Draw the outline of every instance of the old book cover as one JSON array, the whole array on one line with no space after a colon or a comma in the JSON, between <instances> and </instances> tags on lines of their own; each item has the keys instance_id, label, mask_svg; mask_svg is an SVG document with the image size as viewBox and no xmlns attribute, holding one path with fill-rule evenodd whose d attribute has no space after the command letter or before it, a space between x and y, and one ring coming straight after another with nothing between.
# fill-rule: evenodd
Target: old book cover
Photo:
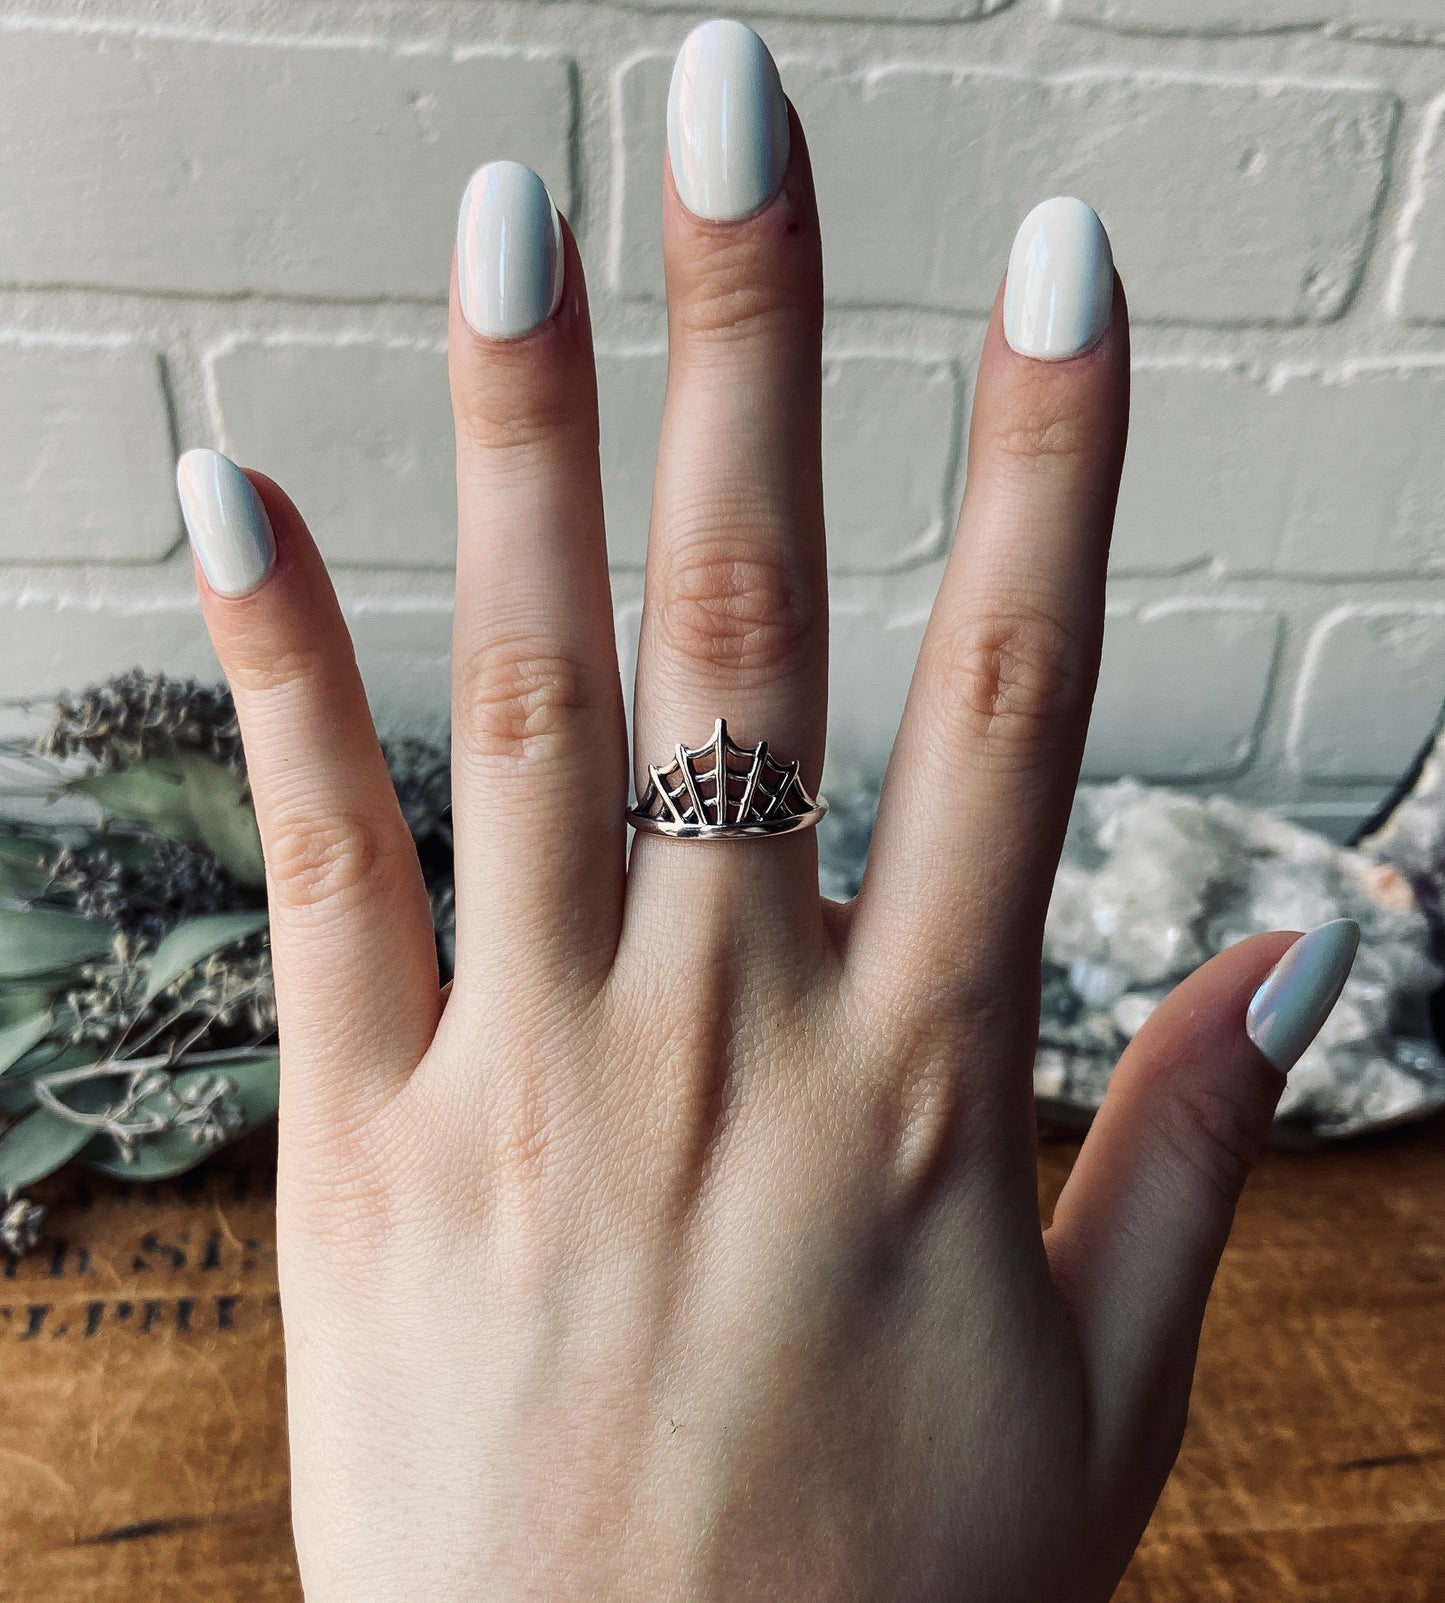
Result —
<instances>
[{"instance_id":1,"label":"old book cover","mask_svg":"<svg viewBox=\"0 0 1445 1603\"><path fill-rule=\"evenodd\" d=\"M300 1598L289 1527L283 1356L274 1246L275 1125L221 1151L187 1175L156 1184L118 1183L73 1164L28 1192L49 1209L40 1246L19 1260L0 1253L0 1596L8 1603L169 1603L173 1599L294 1603Z\"/></svg>"}]
</instances>

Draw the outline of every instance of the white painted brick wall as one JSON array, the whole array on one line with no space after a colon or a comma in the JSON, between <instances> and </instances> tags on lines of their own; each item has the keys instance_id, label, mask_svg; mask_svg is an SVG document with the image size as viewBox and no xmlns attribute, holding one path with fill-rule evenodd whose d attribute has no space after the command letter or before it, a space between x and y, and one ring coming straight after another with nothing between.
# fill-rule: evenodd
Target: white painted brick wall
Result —
<instances>
[{"instance_id":1,"label":"white painted brick wall","mask_svg":"<svg viewBox=\"0 0 1445 1603\"><path fill-rule=\"evenodd\" d=\"M1445 573L1445 364L1353 367L1337 372L1271 370L1257 375L1239 367L1206 368L1191 363L1137 367L1133 380L1130 470L1121 491L1113 560L1114 572L1178 571L1205 560L1237 573L1282 573L1328 576Z\"/></svg>"},{"instance_id":2,"label":"white painted brick wall","mask_svg":"<svg viewBox=\"0 0 1445 1603\"><path fill-rule=\"evenodd\" d=\"M1086 777L1102 778L1129 771L1149 779L1220 779L1240 772L1252 758L1277 655L1281 621L1277 612L1253 603L1178 599L1132 608L1111 605L1106 622L1106 645L1099 678L1098 713L1092 722L1084 760Z\"/></svg>"},{"instance_id":3,"label":"white painted brick wall","mask_svg":"<svg viewBox=\"0 0 1445 1603\"><path fill-rule=\"evenodd\" d=\"M998 249L1036 198L1059 190L1087 195L1105 217L1134 314L1213 322L1306 320L1337 315L1359 277L1397 109L1390 94L1364 88L1087 72L1049 80L1013 73L894 62L847 75L806 57L780 60L786 84L808 131L823 225L829 299L840 303L931 307L987 313L999 279ZM621 78L623 169L616 283L623 293L661 296L659 160L671 57L657 54L628 65ZM900 162L914 175L899 183Z\"/></svg>"},{"instance_id":4,"label":"white painted brick wall","mask_svg":"<svg viewBox=\"0 0 1445 1603\"><path fill-rule=\"evenodd\" d=\"M330 341L286 340L229 344L212 354L208 364L223 449L237 460L264 467L303 508L330 564L447 569L455 560L454 448L444 346L416 347L371 340Z\"/></svg>"},{"instance_id":5,"label":"white painted brick wall","mask_svg":"<svg viewBox=\"0 0 1445 1603\"><path fill-rule=\"evenodd\" d=\"M1166 32L1215 31L1223 33L1250 33L1291 27L1326 26L1338 31L1392 39L1423 40L1445 33L1445 22L1438 0L1051 0L1055 16L1125 28Z\"/></svg>"},{"instance_id":6,"label":"white painted brick wall","mask_svg":"<svg viewBox=\"0 0 1445 1603\"><path fill-rule=\"evenodd\" d=\"M1302 771L1317 778L1386 779L1400 774L1415 751L1410 729L1437 716L1439 706L1438 676L1445 653L1445 609L1346 606L1321 622L1308 646L1291 733L1292 752ZM1361 663L1374 665L1376 673L1361 674Z\"/></svg>"},{"instance_id":7,"label":"white painted brick wall","mask_svg":"<svg viewBox=\"0 0 1445 1603\"><path fill-rule=\"evenodd\" d=\"M161 37L142 33L18 28L0 34L0 146L12 154L0 177L0 278L23 284L67 283L212 294L258 292L315 297L434 296L437 254L446 252L457 199L479 148L503 141L569 200L570 70L566 56L470 55L313 41L293 45Z\"/></svg>"},{"instance_id":8,"label":"white painted brick wall","mask_svg":"<svg viewBox=\"0 0 1445 1603\"><path fill-rule=\"evenodd\" d=\"M1430 729L1445 685L1445 0L771 0L740 13L769 39L808 131L822 209L828 296L823 440L834 593L831 765L838 778L884 763L957 512L973 367L1015 225L1032 201L1062 190L1089 197L1110 227L1135 318L1135 417L1113 556L1108 637L1085 770L1095 778L1127 772L1258 799L1340 832L1370 809ZM538 167L574 226L588 272L599 365L604 486L623 665L633 653L667 344L658 247L662 114L672 51L706 10L676 11L673 0L287 0L0 0L0 695L42 694L136 662L212 674L169 474L177 449L214 442L288 486L331 560L381 727L436 728L445 719L454 503L444 347L447 265L458 197L475 164L505 154Z\"/></svg>"},{"instance_id":9,"label":"white painted brick wall","mask_svg":"<svg viewBox=\"0 0 1445 1603\"><path fill-rule=\"evenodd\" d=\"M165 558L183 536L174 489L170 422L158 353L142 342L9 338L0 341L0 562L22 564L41 553L51 562L157 562Z\"/></svg>"}]
</instances>

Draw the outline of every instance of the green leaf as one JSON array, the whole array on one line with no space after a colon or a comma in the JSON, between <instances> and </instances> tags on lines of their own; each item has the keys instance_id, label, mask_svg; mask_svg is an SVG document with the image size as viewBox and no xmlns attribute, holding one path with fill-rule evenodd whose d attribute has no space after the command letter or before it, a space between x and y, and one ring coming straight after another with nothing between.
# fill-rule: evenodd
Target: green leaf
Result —
<instances>
[{"instance_id":1,"label":"green leaf","mask_svg":"<svg viewBox=\"0 0 1445 1603\"><path fill-rule=\"evenodd\" d=\"M45 860L57 854L58 848L53 841L6 830L0 830L0 896L22 899L37 895L46 888L50 877L48 870L43 866Z\"/></svg>"},{"instance_id":2,"label":"green leaf","mask_svg":"<svg viewBox=\"0 0 1445 1603\"><path fill-rule=\"evenodd\" d=\"M235 879L248 886L264 885L264 865L254 813L246 799L246 776L202 753L180 752L117 771L79 776L69 786L93 797L111 815L148 826L194 845L207 847Z\"/></svg>"},{"instance_id":3,"label":"green leaf","mask_svg":"<svg viewBox=\"0 0 1445 1603\"><path fill-rule=\"evenodd\" d=\"M24 1113L38 1104L34 1086L52 1073L95 1063L97 1055L94 1046L62 1047L50 1056L43 1056L32 1049L32 1062L19 1066L0 1078L0 1110L12 1115ZM87 1111L92 1111L91 1086L65 1087L62 1095L66 1101ZM107 1105L103 1099L94 1100L94 1108ZM111 1100L115 1101L114 1088L110 1086Z\"/></svg>"},{"instance_id":4,"label":"green leaf","mask_svg":"<svg viewBox=\"0 0 1445 1603\"><path fill-rule=\"evenodd\" d=\"M68 912L33 908L23 909L0 908L0 980L44 976L75 967L110 950L116 932L112 927Z\"/></svg>"},{"instance_id":5,"label":"green leaf","mask_svg":"<svg viewBox=\"0 0 1445 1603\"><path fill-rule=\"evenodd\" d=\"M269 915L263 910L246 910L203 915L184 921L164 937L151 958L143 1001L149 1002L168 986L202 962L213 953L266 927Z\"/></svg>"},{"instance_id":6,"label":"green leaf","mask_svg":"<svg viewBox=\"0 0 1445 1603\"><path fill-rule=\"evenodd\" d=\"M58 986L23 982L7 984L0 981L0 1029L20 1023L42 1010L48 1009Z\"/></svg>"},{"instance_id":7,"label":"green leaf","mask_svg":"<svg viewBox=\"0 0 1445 1603\"><path fill-rule=\"evenodd\" d=\"M88 1166L119 1179L156 1180L178 1175L204 1161L226 1143L205 1145L194 1142L188 1132L172 1130L141 1140L134 1162L127 1163L120 1157L114 1138L101 1134L80 1156ZM215 1074L222 1074L236 1085L234 1099L241 1108L246 1122L230 1139L238 1139L276 1114L279 1096L279 1056L274 1053L257 1058L175 1073L172 1079L177 1092L202 1082ZM141 1105L165 1105L164 1098L158 1094Z\"/></svg>"},{"instance_id":8,"label":"green leaf","mask_svg":"<svg viewBox=\"0 0 1445 1603\"><path fill-rule=\"evenodd\" d=\"M0 1193L8 1198L57 1169L82 1149L94 1136L93 1129L70 1122L47 1108L37 1107L9 1128L0 1139Z\"/></svg>"},{"instance_id":9,"label":"green leaf","mask_svg":"<svg viewBox=\"0 0 1445 1603\"><path fill-rule=\"evenodd\" d=\"M53 1023L53 1013L47 1008L28 1019L0 1028L0 1076L7 1071L48 1035Z\"/></svg>"},{"instance_id":10,"label":"green leaf","mask_svg":"<svg viewBox=\"0 0 1445 1603\"><path fill-rule=\"evenodd\" d=\"M83 850L95 850L101 852L124 868L133 872L142 872L154 866L157 837L153 834L135 834L113 829L93 830Z\"/></svg>"},{"instance_id":11,"label":"green leaf","mask_svg":"<svg viewBox=\"0 0 1445 1603\"><path fill-rule=\"evenodd\" d=\"M264 860L253 808L247 799L247 776L202 754L182 752L175 759L186 772L190 803L201 843L210 849L226 870L242 885L259 887L265 884Z\"/></svg>"},{"instance_id":12,"label":"green leaf","mask_svg":"<svg viewBox=\"0 0 1445 1603\"><path fill-rule=\"evenodd\" d=\"M68 782L67 788L91 795L107 814L135 823L144 824L164 834L194 842L195 830L185 790L185 774L173 758L153 758L145 762L124 769L78 776Z\"/></svg>"}]
</instances>

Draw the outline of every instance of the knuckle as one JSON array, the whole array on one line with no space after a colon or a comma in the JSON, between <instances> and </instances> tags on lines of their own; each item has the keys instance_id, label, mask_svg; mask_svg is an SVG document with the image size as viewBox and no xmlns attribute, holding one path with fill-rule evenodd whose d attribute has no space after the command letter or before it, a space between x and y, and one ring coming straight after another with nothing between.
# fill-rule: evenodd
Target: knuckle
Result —
<instances>
[{"instance_id":1,"label":"knuckle","mask_svg":"<svg viewBox=\"0 0 1445 1603\"><path fill-rule=\"evenodd\" d=\"M679 336L708 342L719 338L730 342L759 336L767 340L783 334L795 337L801 308L796 287L778 275L771 257L752 240L718 239L692 263L673 312Z\"/></svg>"},{"instance_id":2,"label":"knuckle","mask_svg":"<svg viewBox=\"0 0 1445 1603\"><path fill-rule=\"evenodd\" d=\"M244 696L268 696L319 682L327 670L330 654L329 649L316 645L278 646L273 633L263 628L249 634L243 627L231 641L225 665L226 676L234 693Z\"/></svg>"},{"instance_id":3,"label":"knuckle","mask_svg":"<svg viewBox=\"0 0 1445 1603\"><path fill-rule=\"evenodd\" d=\"M1087 716L1092 690L1090 659L1078 637L1055 617L1036 608L1016 605L992 608L967 621L950 642L942 676L950 710L965 721L965 734L979 744L996 749L1016 762L1020 751L1037 750L1041 758L1064 728Z\"/></svg>"},{"instance_id":4,"label":"knuckle","mask_svg":"<svg viewBox=\"0 0 1445 1603\"><path fill-rule=\"evenodd\" d=\"M470 757L505 765L553 760L570 754L598 706L582 667L570 657L531 636L505 635L482 642L463 662L457 674L454 720Z\"/></svg>"},{"instance_id":5,"label":"knuckle","mask_svg":"<svg viewBox=\"0 0 1445 1603\"><path fill-rule=\"evenodd\" d=\"M1161 1131L1169 1152L1203 1182L1216 1199L1232 1210L1267 1138L1267 1120L1262 1120L1257 1105L1239 1093L1196 1083L1177 1084L1162 1119Z\"/></svg>"},{"instance_id":6,"label":"knuckle","mask_svg":"<svg viewBox=\"0 0 1445 1603\"><path fill-rule=\"evenodd\" d=\"M911 1207L925 1200L948 1172L989 1173L996 1160L988 1132L996 1127L1000 1093L997 1079L987 1071L994 1054L968 1050L968 1041L1004 1042L1006 1019L1015 1035L1018 1008L1008 1000L1009 986L1002 982L990 985L980 1004L968 977L939 974L890 982L887 996L874 996L870 1011L887 1021L882 1036L884 1047L860 1100L883 1143L889 1175L897 1198Z\"/></svg>"},{"instance_id":7,"label":"knuckle","mask_svg":"<svg viewBox=\"0 0 1445 1603\"><path fill-rule=\"evenodd\" d=\"M714 540L680 555L671 563L664 589L662 632L669 649L686 660L724 673L741 688L752 688L774 679L780 670L795 668L815 635L817 602L796 566L782 556L760 549L755 541Z\"/></svg>"},{"instance_id":8,"label":"knuckle","mask_svg":"<svg viewBox=\"0 0 1445 1603\"><path fill-rule=\"evenodd\" d=\"M897 1059L879 1085L879 1100L874 1110L875 1121L885 1139L890 1177L899 1200L915 1205L925 1200L957 1156L966 1128L968 1100L954 1042L936 1039L917 1042Z\"/></svg>"},{"instance_id":9,"label":"knuckle","mask_svg":"<svg viewBox=\"0 0 1445 1603\"><path fill-rule=\"evenodd\" d=\"M350 1130L341 1135L328 1130L303 1156L293 1156L285 1167L283 1196L290 1224L288 1228L328 1255L348 1255L362 1249L369 1255L393 1232L393 1194L390 1174L371 1144Z\"/></svg>"},{"instance_id":10,"label":"knuckle","mask_svg":"<svg viewBox=\"0 0 1445 1603\"><path fill-rule=\"evenodd\" d=\"M366 1120L328 1100L308 1111L305 1133L294 1133L277 1177L278 1203L285 1206L288 1233L311 1261L311 1273L334 1275L344 1295L365 1284L373 1285L386 1264L414 1264L428 1234L428 1222L406 1182L406 1176L424 1169L443 1184L448 1164L459 1161L455 1155L441 1152L417 1122L392 1117L390 1106L377 1110ZM487 1181L470 1165L465 1182L446 1189L457 1201L448 1225L459 1228L465 1211L485 1207Z\"/></svg>"},{"instance_id":11,"label":"knuckle","mask_svg":"<svg viewBox=\"0 0 1445 1603\"><path fill-rule=\"evenodd\" d=\"M530 378L525 370L490 374L488 380L460 384L454 391L453 408L457 430L467 445L488 456L493 470L511 459L529 465L538 452L574 438L585 444L588 438L595 438L595 413L589 418L586 408L580 407L576 384L543 383Z\"/></svg>"},{"instance_id":12,"label":"knuckle","mask_svg":"<svg viewBox=\"0 0 1445 1603\"><path fill-rule=\"evenodd\" d=\"M270 895L276 906L295 913L344 913L385 890L391 871L391 862L383 844L385 835L379 823L361 814L340 812L283 814L272 819L264 847Z\"/></svg>"},{"instance_id":13,"label":"knuckle","mask_svg":"<svg viewBox=\"0 0 1445 1603\"><path fill-rule=\"evenodd\" d=\"M706 343L721 340L731 342L744 341L757 337L769 339L790 326L793 312L790 303L767 284L739 281L731 274L725 280L719 275L684 300L677 313L679 332L683 337Z\"/></svg>"},{"instance_id":14,"label":"knuckle","mask_svg":"<svg viewBox=\"0 0 1445 1603\"><path fill-rule=\"evenodd\" d=\"M531 1186L542 1180L556 1153L556 1132L545 1076L527 1070L516 1076L515 1094L505 1111L497 1114L490 1123L488 1153L493 1175L510 1179L513 1183Z\"/></svg>"},{"instance_id":15,"label":"knuckle","mask_svg":"<svg viewBox=\"0 0 1445 1603\"><path fill-rule=\"evenodd\" d=\"M1043 374L1031 385L1025 385L1007 421L1000 424L992 438L993 449L1004 459L1027 465L1056 461L1073 462L1091 456L1098 432L1097 401L1076 385L1052 383L1053 375Z\"/></svg>"}]
</instances>

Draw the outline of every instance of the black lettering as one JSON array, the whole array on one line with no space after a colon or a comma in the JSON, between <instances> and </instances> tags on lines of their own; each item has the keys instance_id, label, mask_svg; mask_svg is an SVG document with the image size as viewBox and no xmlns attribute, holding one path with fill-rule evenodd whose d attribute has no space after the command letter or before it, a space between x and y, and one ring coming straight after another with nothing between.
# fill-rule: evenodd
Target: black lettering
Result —
<instances>
[{"instance_id":1,"label":"black lettering","mask_svg":"<svg viewBox=\"0 0 1445 1603\"><path fill-rule=\"evenodd\" d=\"M187 1264L187 1255L182 1246L160 1240L156 1232L148 1230L142 1238L140 1245L141 1252L154 1255L167 1263L171 1269L183 1269ZM133 1267L138 1271L147 1270L154 1266L137 1255Z\"/></svg>"}]
</instances>

